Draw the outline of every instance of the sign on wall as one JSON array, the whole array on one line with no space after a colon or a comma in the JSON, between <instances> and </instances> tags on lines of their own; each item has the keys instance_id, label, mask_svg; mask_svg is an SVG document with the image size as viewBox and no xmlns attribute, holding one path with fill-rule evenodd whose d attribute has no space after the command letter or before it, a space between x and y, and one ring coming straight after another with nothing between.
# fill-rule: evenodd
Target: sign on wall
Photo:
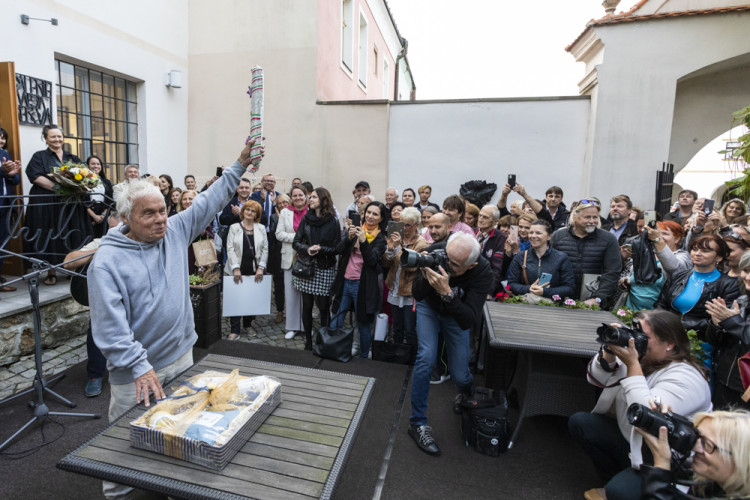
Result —
<instances>
[{"instance_id":1,"label":"sign on wall","mask_svg":"<svg viewBox=\"0 0 750 500\"><path fill-rule=\"evenodd\" d=\"M16 74L16 85L19 119L20 124L36 125L41 126L48 124L52 124L52 109L51 105L52 91L52 83L48 81L20 74Z\"/></svg>"}]
</instances>

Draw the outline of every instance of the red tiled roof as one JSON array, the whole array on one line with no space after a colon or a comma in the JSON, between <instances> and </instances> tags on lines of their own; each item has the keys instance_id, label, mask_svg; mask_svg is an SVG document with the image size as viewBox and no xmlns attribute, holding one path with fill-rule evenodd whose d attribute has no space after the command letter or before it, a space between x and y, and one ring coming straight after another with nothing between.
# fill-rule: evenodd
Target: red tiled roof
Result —
<instances>
[{"instance_id":1,"label":"red tiled roof","mask_svg":"<svg viewBox=\"0 0 750 500\"><path fill-rule=\"evenodd\" d=\"M732 13L750 11L750 4L741 6L721 7L717 8L680 11L658 13L638 16L633 14L649 0L641 0L628 11L613 15L608 14L601 18L596 20L593 19L588 22L583 32L570 44L564 49L569 52L574 45L583 38L586 33L595 26L646 21L657 19L663 19L679 17L695 16Z\"/></svg>"}]
</instances>

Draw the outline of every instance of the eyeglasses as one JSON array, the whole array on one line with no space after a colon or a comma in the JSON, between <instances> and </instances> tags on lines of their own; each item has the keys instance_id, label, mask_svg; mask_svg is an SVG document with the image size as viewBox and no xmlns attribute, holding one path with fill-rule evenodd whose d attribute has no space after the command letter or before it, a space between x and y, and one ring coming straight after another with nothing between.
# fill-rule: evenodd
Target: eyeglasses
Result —
<instances>
[{"instance_id":1,"label":"eyeglasses","mask_svg":"<svg viewBox=\"0 0 750 500\"><path fill-rule=\"evenodd\" d=\"M719 447L712 441L703 435L699 433L699 438L702 447L706 454L712 455L716 450L729 455L732 455L732 452Z\"/></svg>"},{"instance_id":2,"label":"eyeglasses","mask_svg":"<svg viewBox=\"0 0 750 500\"><path fill-rule=\"evenodd\" d=\"M600 201L595 199L583 199L579 201L579 206L591 205L592 206L600 207L601 205Z\"/></svg>"},{"instance_id":3,"label":"eyeglasses","mask_svg":"<svg viewBox=\"0 0 750 500\"><path fill-rule=\"evenodd\" d=\"M732 232L726 236L726 238L730 238L738 241L742 241L744 239L739 234Z\"/></svg>"}]
</instances>

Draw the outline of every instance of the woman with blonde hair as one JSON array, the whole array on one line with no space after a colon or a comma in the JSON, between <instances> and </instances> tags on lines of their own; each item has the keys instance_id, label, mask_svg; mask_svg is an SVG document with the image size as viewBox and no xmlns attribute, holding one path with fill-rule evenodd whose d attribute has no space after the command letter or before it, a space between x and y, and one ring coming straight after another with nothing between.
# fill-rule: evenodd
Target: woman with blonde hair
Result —
<instances>
[{"instance_id":1,"label":"woman with blonde hair","mask_svg":"<svg viewBox=\"0 0 750 500\"><path fill-rule=\"evenodd\" d=\"M733 198L728 201L721 207L720 212L727 224L731 224L735 223L735 220L746 214L747 210L745 203L739 198Z\"/></svg>"},{"instance_id":2,"label":"woman with blonde hair","mask_svg":"<svg viewBox=\"0 0 750 500\"><path fill-rule=\"evenodd\" d=\"M658 438L642 431L638 430L654 456L654 466L641 466L641 475L643 479L642 499L652 500L702 498L750 498L750 413L744 410L706 412L696 413L694 420L699 436L693 448L692 466L695 481L687 494L677 489L672 482L671 461L671 454L666 427L660 427Z\"/></svg>"},{"instance_id":3,"label":"woman with blonde hair","mask_svg":"<svg viewBox=\"0 0 750 500\"><path fill-rule=\"evenodd\" d=\"M225 275L233 276L234 283L242 283L242 276L253 276L256 282L262 281L268 258L268 242L265 227L259 223L262 215L262 206L252 199L243 204L240 210L240 221L230 226L227 237L227 260L224 270ZM230 320L230 334L227 340L238 340L240 335L240 316L232 316ZM247 329L251 327L254 316L243 316L242 321L242 326Z\"/></svg>"}]
</instances>

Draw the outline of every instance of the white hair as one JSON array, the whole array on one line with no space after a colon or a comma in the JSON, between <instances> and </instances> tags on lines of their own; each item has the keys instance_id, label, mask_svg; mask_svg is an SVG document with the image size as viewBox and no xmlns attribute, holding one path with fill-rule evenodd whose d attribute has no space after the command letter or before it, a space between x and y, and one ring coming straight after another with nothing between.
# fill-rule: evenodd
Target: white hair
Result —
<instances>
[{"instance_id":1,"label":"white hair","mask_svg":"<svg viewBox=\"0 0 750 500\"><path fill-rule=\"evenodd\" d=\"M464 264L469 266L475 263L479 257L481 248L477 240L469 234L461 232L453 233L448 239L446 247L447 252L448 246L461 252L470 252Z\"/></svg>"},{"instance_id":2,"label":"white hair","mask_svg":"<svg viewBox=\"0 0 750 500\"><path fill-rule=\"evenodd\" d=\"M489 204L482 207L482 210L488 208L492 209L492 215L493 219L499 219L500 217L500 212L497 206Z\"/></svg>"},{"instance_id":3,"label":"white hair","mask_svg":"<svg viewBox=\"0 0 750 500\"><path fill-rule=\"evenodd\" d=\"M386 193L391 190L393 190L396 194L398 197L400 194L400 193L398 189L394 187L389 187L386 189Z\"/></svg>"},{"instance_id":4,"label":"white hair","mask_svg":"<svg viewBox=\"0 0 750 500\"><path fill-rule=\"evenodd\" d=\"M132 210L136 200L149 196L155 195L164 198L159 188L155 186L152 182L146 179L132 179L125 187L117 202L116 209L121 217L130 218Z\"/></svg>"},{"instance_id":5,"label":"white hair","mask_svg":"<svg viewBox=\"0 0 750 500\"><path fill-rule=\"evenodd\" d=\"M414 207L407 207L402 211L401 216L401 221L412 224L419 224L421 221L421 215L418 209Z\"/></svg>"}]
</instances>

